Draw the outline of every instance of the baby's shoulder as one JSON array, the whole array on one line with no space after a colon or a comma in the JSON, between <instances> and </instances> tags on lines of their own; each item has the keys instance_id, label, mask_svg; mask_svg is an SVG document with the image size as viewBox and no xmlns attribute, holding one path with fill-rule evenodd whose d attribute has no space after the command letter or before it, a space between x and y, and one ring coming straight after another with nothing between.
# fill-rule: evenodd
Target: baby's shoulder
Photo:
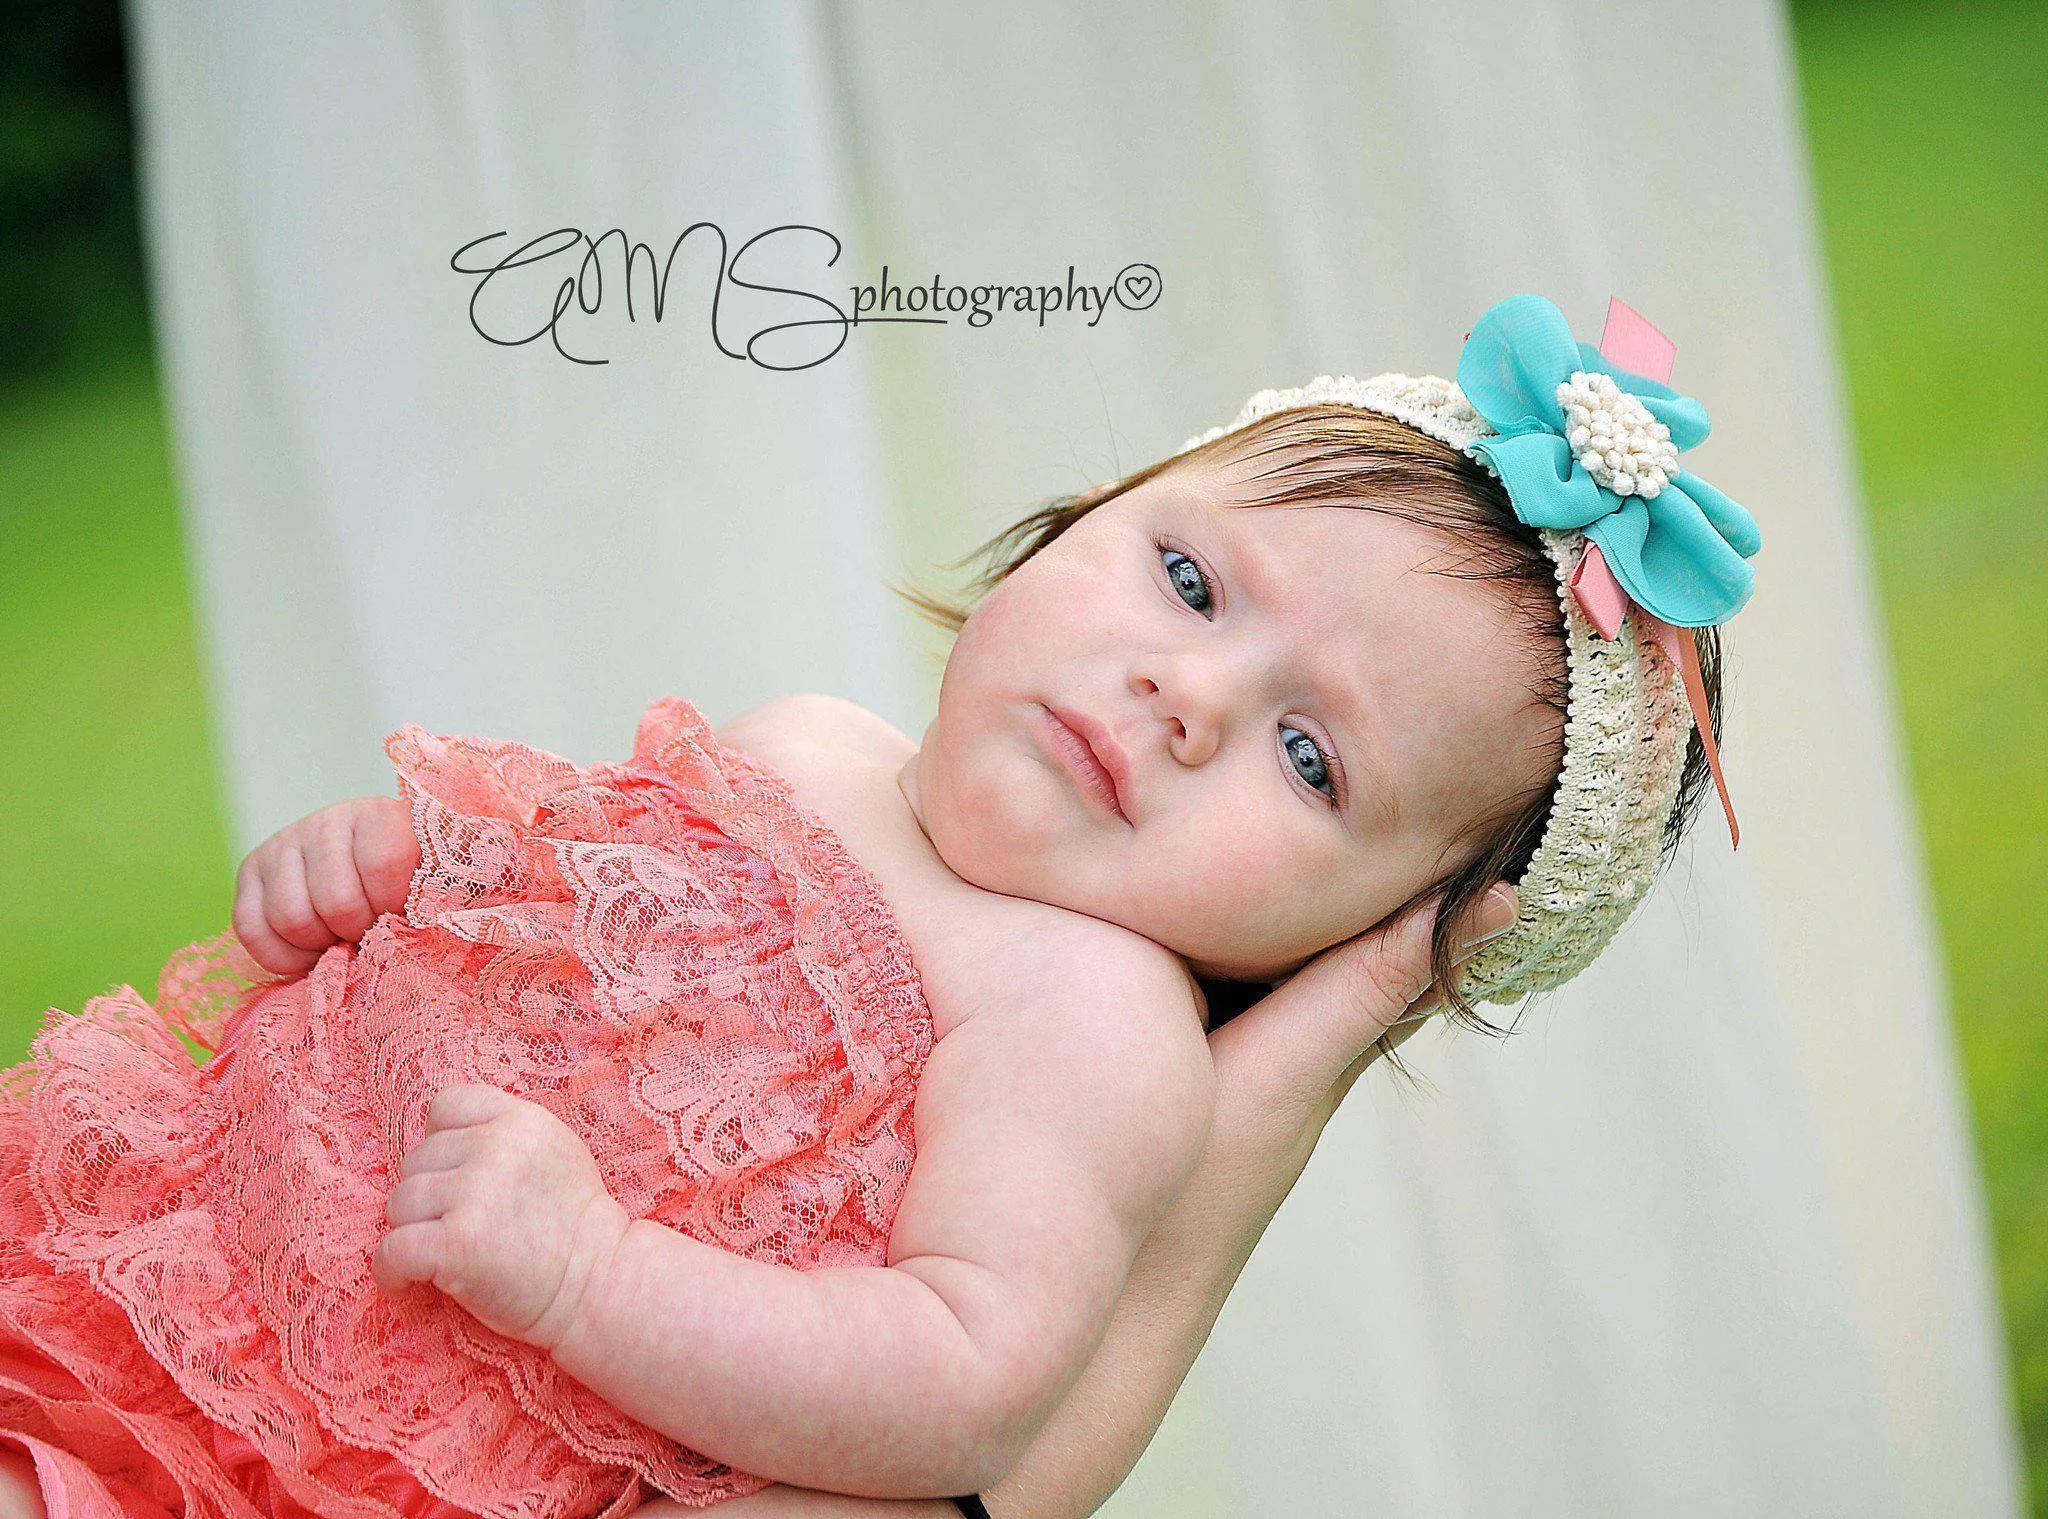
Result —
<instances>
[{"instance_id":1,"label":"baby's shoulder","mask_svg":"<svg viewBox=\"0 0 2048 1519\"><path fill-rule=\"evenodd\" d=\"M968 999L985 1038L1029 1046L1056 1064L1081 1063L1128 1073L1134 1065L1207 1069L1203 998L1185 962L1170 950L1123 927L1047 904L995 897L990 903L1003 931L981 936L979 951L961 973Z\"/></svg>"},{"instance_id":2,"label":"baby's shoulder","mask_svg":"<svg viewBox=\"0 0 2048 1519\"><path fill-rule=\"evenodd\" d=\"M830 694L806 692L776 697L750 708L714 730L718 741L773 762L777 756L791 759L851 751L879 762L894 757L899 764L917 749L910 738L881 717L849 699Z\"/></svg>"},{"instance_id":3,"label":"baby's shoulder","mask_svg":"<svg viewBox=\"0 0 2048 1519\"><path fill-rule=\"evenodd\" d=\"M949 1150L963 1132L969 1143L1058 1158L1068 1186L1089 1192L1141 1236L1192 1165L1209 1127L1215 1083L1197 990L1184 962L1157 944L1122 928L1043 905L1043 915L1020 911L1011 918L1015 932L983 942L980 954L952 959L948 989L968 1011L938 1042L921 1085L917 1111L921 1149Z\"/></svg>"},{"instance_id":4,"label":"baby's shoulder","mask_svg":"<svg viewBox=\"0 0 2048 1519\"><path fill-rule=\"evenodd\" d=\"M1185 1008L1196 1006L1199 993L1184 959L1154 941L1117 924L1046 903L987 894L991 914L1004 927L990 958L991 979L1039 994L1050 994L1109 1010L1128 996L1145 995L1148 1005L1166 1006L1177 1019Z\"/></svg>"}]
</instances>

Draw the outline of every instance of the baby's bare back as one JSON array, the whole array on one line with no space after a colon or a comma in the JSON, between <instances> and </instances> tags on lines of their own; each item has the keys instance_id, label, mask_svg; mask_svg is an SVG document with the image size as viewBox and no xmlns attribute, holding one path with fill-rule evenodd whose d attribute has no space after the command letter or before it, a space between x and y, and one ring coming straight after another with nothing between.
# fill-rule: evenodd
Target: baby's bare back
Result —
<instances>
[{"instance_id":1,"label":"baby's bare back","mask_svg":"<svg viewBox=\"0 0 2048 1519\"><path fill-rule=\"evenodd\" d=\"M1123 927L1038 902L983 891L948 870L922 832L896 779L915 747L905 735L855 704L823 695L773 701L727 724L716 737L777 769L880 883L917 962L937 1036L915 1098L916 1161L889 1241L890 1266L919 1274L962 1312L1028 1322L1035 1353L1016 1368L1021 1416L1035 1427L1076 1377L1103 1332L1136 1249L1190 1171L1207 1130L1211 1075L1198 990L1180 957Z\"/></svg>"}]
</instances>

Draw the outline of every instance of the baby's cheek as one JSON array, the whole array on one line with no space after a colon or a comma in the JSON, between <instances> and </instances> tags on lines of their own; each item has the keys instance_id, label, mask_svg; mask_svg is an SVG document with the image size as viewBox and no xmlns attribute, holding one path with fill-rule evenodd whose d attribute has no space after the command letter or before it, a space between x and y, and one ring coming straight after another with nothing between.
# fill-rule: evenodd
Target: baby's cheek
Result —
<instances>
[{"instance_id":1,"label":"baby's cheek","mask_svg":"<svg viewBox=\"0 0 2048 1519\"><path fill-rule=\"evenodd\" d=\"M1291 869L1283 853L1275 850L1250 818L1226 818L1224 826L1206 837L1190 831L1166 842L1160 853L1160 898L1178 920L1228 937L1232 928L1251 928L1268 922L1279 911L1284 914L1284 900L1303 883L1297 871Z\"/></svg>"},{"instance_id":2,"label":"baby's cheek","mask_svg":"<svg viewBox=\"0 0 2048 1519\"><path fill-rule=\"evenodd\" d=\"M1325 839L1306 838L1286 826L1272 826L1263 834L1247 827L1228 851L1219 869L1221 906L1246 946L1297 954L1338 942L1365 928L1395 903L1386 897L1384 872L1370 869L1353 848L1331 848Z\"/></svg>"},{"instance_id":3,"label":"baby's cheek","mask_svg":"<svg viewBox=\"0 0 2048 1519\"><path fill-rule=\"evenodd\" d=\"M1062 852L1070 830L1053 779L1027 755L994 741L967 745L955 753L933 794L938 805L927 814L932 841L951 872L982 889L1064 904L1058 888L1077 863Z\"/></svg>"}]
</instances>

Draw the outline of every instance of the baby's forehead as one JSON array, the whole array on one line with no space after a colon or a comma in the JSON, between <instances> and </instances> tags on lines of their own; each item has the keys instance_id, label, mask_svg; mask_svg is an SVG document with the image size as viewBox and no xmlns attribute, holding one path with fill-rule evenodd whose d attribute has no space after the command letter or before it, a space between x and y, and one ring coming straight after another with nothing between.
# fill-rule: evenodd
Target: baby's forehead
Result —
<instances>
[{"instance_id":1,"label":"baby's forehead","mask_svg":"<svg viewBox=\"0 0 2048 1519\"><path fill-rule=\"evenodd\" d=\"M1456 568L1461 556L1459 538L1445 528L1420 521L1395 503L1365 499L1310 503L1248 501L1210 481L1161 479L1147 484L1159 487L1134 505L1209 533L1219 552L1231 553L1250 591L1289 595L1300 602L1380 601L1394 581ZM1503 598L1474 598L1453 588L1418 585L1408 588L1416 598L1446 603Z\"/></svg>"}]
</instances>

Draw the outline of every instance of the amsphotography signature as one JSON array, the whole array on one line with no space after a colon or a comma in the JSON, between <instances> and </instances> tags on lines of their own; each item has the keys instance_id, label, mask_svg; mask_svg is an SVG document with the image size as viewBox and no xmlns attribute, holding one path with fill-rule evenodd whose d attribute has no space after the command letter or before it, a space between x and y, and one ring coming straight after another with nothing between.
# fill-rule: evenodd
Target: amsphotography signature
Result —
<instances>
[{"instance_id":1,"label":"amsphotography signature","mask_svg":"<svg viewBox=\"0 0 2048 1519\"><path fill-rule=\"evenodd\" d=\"M603 306L608 261L623 291L627 322L664 322L672 292L683 302L685 335L695 328L722 356L774 370L806 370L835 356L862 325L988 326L997 321L1076 321L1093 329L1113 311L1142 312L1157 304L1164 284L1159 269L1148 261L1131 261L1100 281L1083 277L1072 263L1054 280L912 278L884 263L872 281L848 284L833 276L844 245L826 228L797 222L769 227L733 247L719 224L699 220L677 236L663 259L616 227L593 238L576 227L561 227L510 247L507 231L490 232L465 244L450 258L451 269L474 280L468 298L469 322L481 338L501 346L520 346L546 337L560 356L576 364L601 365L611 361L567 340L564 324L595 317ZM676 262L688 246L692 255L678 271ZM674 293L669 280L680 272L684 280Z\"/></svg>"}]
</instances>

